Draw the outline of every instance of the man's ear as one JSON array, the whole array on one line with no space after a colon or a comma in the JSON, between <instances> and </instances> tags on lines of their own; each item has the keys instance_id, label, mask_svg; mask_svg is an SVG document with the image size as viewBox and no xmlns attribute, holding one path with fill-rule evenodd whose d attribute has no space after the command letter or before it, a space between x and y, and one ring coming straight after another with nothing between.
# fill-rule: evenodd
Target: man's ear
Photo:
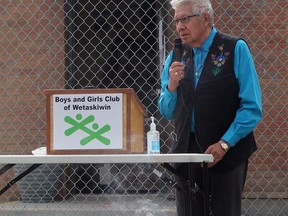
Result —
<instances>
[{"instance_id":1,"label":"man's ear","mask_svg":"<svg viewBox=\"0 0 288 216\"><path fill-rule=\"evenodd\" d=\"M207 26L211 23L211 19L209 14L210 13L206 12L203 14L204 24L206 26Z\"/></svg>"}]
</instances>

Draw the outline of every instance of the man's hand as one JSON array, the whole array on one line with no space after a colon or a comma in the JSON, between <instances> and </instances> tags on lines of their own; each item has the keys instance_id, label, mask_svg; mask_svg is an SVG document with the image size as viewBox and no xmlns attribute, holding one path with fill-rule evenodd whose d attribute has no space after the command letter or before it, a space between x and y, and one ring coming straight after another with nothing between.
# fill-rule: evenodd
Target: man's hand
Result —
<instances>
[{"instance_id":1,"label":"man's hand","mask_svg":"<svg viewBox=\"0 0 288 216\"><path fill-rule=\"evenodd\" d=\"M218 142L216 143L215 143L209 146L205 152L203 153L208 154L212 154L212 155L214 159L214 161L210 163L208 163L208 166L209 168L214 166L215 165L220 161L221 161L224 156L225 155L227 151L226 151L222 148L220 143Z\"/></svg>"},{"instance_id":2,"label":"man's hand","mask_svg":"<svg viewBox=\"0 0 288 216\"><path fill-rule=\"evenodd\" d=\"M185 65L183 63L179 62L173 62L170 67L169 70L169 77L168 90L171 92L176 91L178 86L179 86L179 82L184 76L184 71Z\"/></svg>"}]
</instances>

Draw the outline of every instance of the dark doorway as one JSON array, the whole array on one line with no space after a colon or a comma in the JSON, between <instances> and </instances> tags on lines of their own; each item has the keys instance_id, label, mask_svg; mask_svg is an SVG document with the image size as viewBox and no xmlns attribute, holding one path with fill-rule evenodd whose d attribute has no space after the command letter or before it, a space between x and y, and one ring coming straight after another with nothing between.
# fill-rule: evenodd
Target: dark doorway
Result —
<instances>
[{"instance_id":1,"label":"dark doorway","mask_svg":"<svg viewBox=\"0 0 288 216\"><path fill-rule=\"evenodd\" d=\"M66 60L67 72L66 77L67 83L66 87L76 89L89 87L104 88L133 88L148 112L153 113L157 111L155 103L158 67L157 45L158 41L157 32L157 12L154 7L155 1L151 0L136 0L132 1L114 0L99 1L95 0L85 1L69 0L66 4L65 8L67 13L66 26L66 38L68 42L66 49Z\"/></svg>"}]
</instances>

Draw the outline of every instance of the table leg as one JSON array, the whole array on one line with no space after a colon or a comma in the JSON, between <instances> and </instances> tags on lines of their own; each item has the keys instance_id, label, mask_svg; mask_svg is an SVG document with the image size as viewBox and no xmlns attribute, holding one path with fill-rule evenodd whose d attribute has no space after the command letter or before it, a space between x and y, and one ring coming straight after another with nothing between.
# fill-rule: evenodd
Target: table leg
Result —
<instances>
[{"instance_id":1,"label":"table leg","mask_svg":"<svg viewBox=\"0 0 288 216\"><path fill-rule=\"evenodd\" d=\"M203 163L203 184L204 200L203 198L204 202L204 216L208 216L209 214L209 188L208 184L209 186L208 173L208 163L204 162Z\"/></svg>"},{"instance_id":2,"label":"table leg","mask_svg":"<svg viewBox=\"0 0 288 216\"><path fill-rule=\"evenodd\" d=\"M194 190L195 184L195 169L192 163L189 163L188 165L189 169L188 167L189 173L189 196L190 200L189 213L190 216L194 216L195 214L196 202L195 204L196 200L195 198L196 194Z\"/></svg>"},{"instance_id":3,"label":"table leg","mask_svg":"<svg viewBox=\"0 0 288 216\"><path fill-rule=\"evenodd\" d=\"M32 165L26 170L22 173L13 179L9 182L7 184L1 191L0 189L0 196L10 188L18 181L20 180L31 172L43 164L34 164ZM12 166L9 168L10 169Z\"/></svg>"},{"instance_id":4,"label":"table leg","mask_svg":"<svg viewBox=\"0 0 288 216\"><path fill-rule=\"evenodd\" d=\"M7 171L14 166L16 165L14 164L8 164L4 166L0 169L0 176L3 174Z\"/></svg>"}]
</instances>

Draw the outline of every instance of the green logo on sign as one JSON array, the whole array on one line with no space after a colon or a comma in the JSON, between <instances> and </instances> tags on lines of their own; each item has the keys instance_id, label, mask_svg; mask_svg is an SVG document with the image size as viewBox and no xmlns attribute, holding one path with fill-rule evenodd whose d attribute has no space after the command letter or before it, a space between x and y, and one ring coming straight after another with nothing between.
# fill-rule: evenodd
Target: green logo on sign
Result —
<instances>
[{"instance_id":1,"label":"green logo on sign","mask_svg":"<svg viewBox=\"0 0 288 216\"><path fill-rule=\"evenodd\" d=\"M88 134L88 136L81 140L80 139L80 144L83 146L87 144L93 140L96 139L103 143L105 145L109 145L111 140L101 135L111 130L111 126L109 125L105 125L101 128L99 130L99 126L96 122L92 124L92 129L90 129L86 126L91 123L95 120L95 119L93 115L88 116L87 118L83 119L83 117L81 114L77 114L75 119L74 119L69 116L65 116L64 121L73 126L67 130L63 133L67 136L71 135L77 131L80 130Z\"/></svg>"}]
</instances>

